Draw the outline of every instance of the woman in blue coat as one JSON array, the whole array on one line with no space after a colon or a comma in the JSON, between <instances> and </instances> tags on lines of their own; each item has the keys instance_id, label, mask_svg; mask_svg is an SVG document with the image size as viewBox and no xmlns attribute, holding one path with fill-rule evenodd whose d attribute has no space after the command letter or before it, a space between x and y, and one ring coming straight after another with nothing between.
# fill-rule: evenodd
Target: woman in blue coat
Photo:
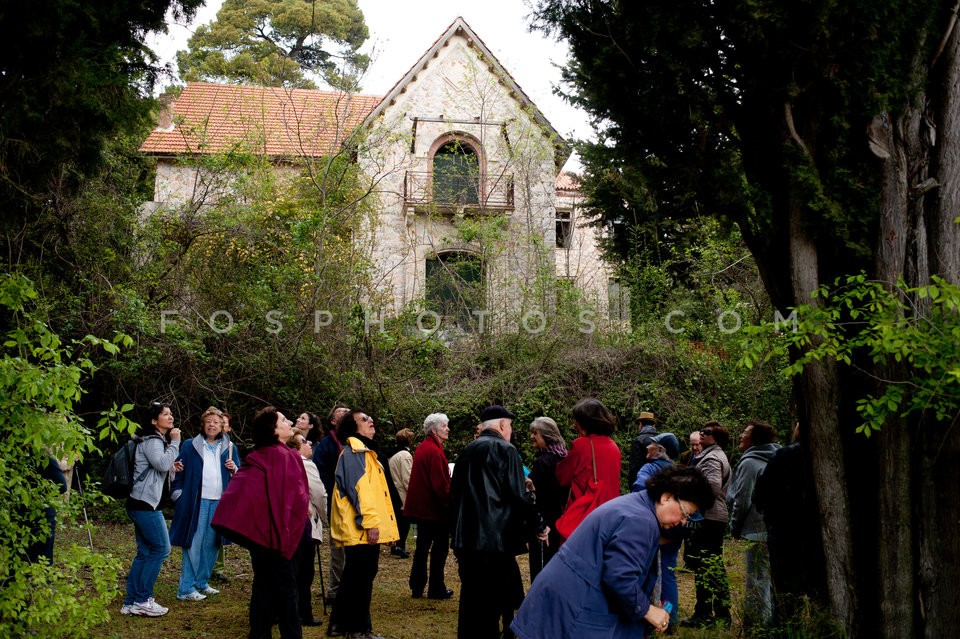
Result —
<instances>
[{"instance_id":1,"label":"woman in blue coat","mask_svg":"<svg viewBox=\"0 0 960 639\"><path fill-rule=\"evenodd\" d=\"M221 496L240 463L238 453L228 436L224 435L221 411L211 406L201 416L201 433L182 446L178 460L182 462L184 469L176 474L171 489L171 496L175 503L170 530L171 545L182 546L182 566L177 598L186 601L199 601L219 592L208 584L223 539L209 526Z\"/></svg>"},{"instance_id":2,"label":"woman in blue coat","mask_svg":"<svg viewBox=\"0 0 960 639\"><path fill-rule=\"evenodd\" d=\"M584 637L611 639L645 637L648 627L663 633L669 626L669 613L659 606L654 593L658 582L657 557L661 528L668 529L682 524L697 511L710 507L714 500L713 490L697 468L668 467L647 482L647 490L618 497L600 506L581 523L533 583L511 627L519 639L579 639Z\"/></svg>"}]
</instances>

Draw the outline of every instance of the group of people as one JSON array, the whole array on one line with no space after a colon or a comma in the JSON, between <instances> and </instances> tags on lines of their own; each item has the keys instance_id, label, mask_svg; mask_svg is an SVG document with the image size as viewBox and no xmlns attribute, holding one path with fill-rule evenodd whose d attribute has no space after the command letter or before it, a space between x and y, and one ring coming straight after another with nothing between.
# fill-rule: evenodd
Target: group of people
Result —
<instances>
[{"instance_id":1,"label":"group of people","mask_svg":"<svg viewBox=\"0 0 960 639\"><path fill-rule=\"evenodd\" d=\"M456 593L445 584L444 571L450 549L456 555L460 586L457 635L463 639L646 636L647 631L668 632L677 625L676 563L681 543L686 543L685 561L695 572L697 601L693 615L678 625L730 624L729 592L722 560L723 539L729 525L734 536L748 538L747 617L763 624L770 614L770 580L762 520L751 501L759 470L776 449L774 429L762 422L748 422L741 437L742 459L733 471L723 450L730 436L722 423L709 422L691 436L691 449L683 460L675 434L657 432L653 413L642 413L641 430L631 450L633 492L620 496L621 452L613 438L618 418L598 400L586 397L572 408L571 420L576 436L568 447L558 424L550 417L536 417L529 428L535 459L525 467L512 432L516 415L500 404L481 410L475 436L451 465L444 450L451 431L448 416L434 412L423 421L423 441L411 452L413 431L397 432L398 450L390 457L379 455L375 419L362 409L336 404L323 422L313 413L303 412L294 424L275 407L260 409L251 422L253 449L242 459L229 434L229 416L212 406L201 415L201 433L183 445L168 404L154 404L135 458L135 484L126 505L136 531L137 553L128 575L122 614L158 617L168 611L153 598L153 586L172 543L184 549L177 599L195 603L219 592L209 584L218 555L227 539L249 549L254 574L250 600L250 638L269 637L274 624L283 638L301 637L303 625L319 625L311 610L314 563L325 522L329 522L328 636L374 639L371 603L382 545L390 545L392 554L405 559L407 531L415 524L417 536L408 583L412 598L449 599ZM532 584L526 594L516 556L527 553ZM168 532L159 504L168 493L174 504L174 516Z\"/></svg>"},{"instance_id":2,"label":"group of people","mask_svg":"<svg viewBox=\"0 0 960 639\"><path fill-rule=\"evenodd\" d=\"M631 459L637 458L639 450L646 450L646 463L638 468L634 490L640 489L648 478L675 464L699 469L710 485L715 497L714 505L672 535L665 531L661 541L661 563L665 598L675 602L677 594L675 572L679 548L684 543L684 562L695 574L696 603L692 616L679 622L675 608L671 613L669 628L677 624L686 627L729 626L731 622L729 586L723 559L723 545L726 534L745 541L745 590L742 613L743 627L747 634L787 620L795 611L778 604L790 600L790 594L802 592L805 586L795 586L796 575L811 572L786 557L799 555L784 544L771 540L785 538L796 540L795 530L807 530L805 526L794 526L798 518L785 513L811 501L800 496L800 490L784 490L792 483L800 481L801 471L795 462L799 445L789 446L789 456L781 454L776 431L769 423L747 419L740 434L738 448L741 454L736 466L732 467L725 451L731 438L728 429L721 422L711 421L689 435L689 449L679 455L679 441L673 433L658 433L651 413L645 413L650 421L641 424L640 434L633 441ZM790 568L771 571L771 545L776 558Z\"/></svg>"}]
</instances>

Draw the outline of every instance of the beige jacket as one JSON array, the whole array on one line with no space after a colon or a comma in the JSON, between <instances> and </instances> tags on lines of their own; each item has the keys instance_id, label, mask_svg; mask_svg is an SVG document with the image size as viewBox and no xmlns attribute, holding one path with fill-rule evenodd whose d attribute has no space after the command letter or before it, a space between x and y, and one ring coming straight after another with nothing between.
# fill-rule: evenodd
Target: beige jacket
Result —
<instances>
[{"instance_id":1,"label":"beige jacket","mask_svg":"<svg viewBox=\"0 0 960 639\"><path fill-rule=\"evenodd\" d=\"M312 538L317 542L322 542L323 524L323 518L326 514L326 507L327 495L326 490L321 480L316 464L310 459L301 457L308 481L310 498L309 511L309 516L312 527Z\"/></svg>"}]
</instances>

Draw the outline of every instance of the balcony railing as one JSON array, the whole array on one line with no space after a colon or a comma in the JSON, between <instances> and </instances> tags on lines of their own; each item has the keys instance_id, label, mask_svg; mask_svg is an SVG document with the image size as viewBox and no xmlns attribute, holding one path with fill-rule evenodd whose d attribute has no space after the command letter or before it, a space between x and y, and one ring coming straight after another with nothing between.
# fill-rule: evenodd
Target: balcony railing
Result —
<instances>
[{"instance_id":1,"label":"balcony railing","mask_svg":"<svg viewBox=\"0 0 960 639\"><path fill-rule=\"evenodd\" d=\"M406 171L404 183L404 195L405 203L419 208L434 207L441 211L465 210L486 211L499 211L512 210L514 206L514 195L513 176L509 174L482 177L458 176L452 179L449 175L435 182L433 172Z\"/></svg>"}]
</instances>

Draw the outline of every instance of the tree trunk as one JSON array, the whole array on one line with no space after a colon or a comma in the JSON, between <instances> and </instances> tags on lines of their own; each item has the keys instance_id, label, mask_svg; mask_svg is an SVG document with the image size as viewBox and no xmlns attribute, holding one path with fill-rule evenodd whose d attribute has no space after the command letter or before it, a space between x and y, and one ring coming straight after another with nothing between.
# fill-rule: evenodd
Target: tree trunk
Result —
<instances>
[{"instance_id":1,"label":"tree trunk","mask_svg":"<svg viewBox=\"0 0 960 639\"><path fill-rule=\"evenodd\" d=\"M931 224L932 265L934 272L954 283L960 283L960 237L957 220L960 215L960 184L957 179L960 175L960 99L960 32L954 28L947 47L941 59L944 66L942 78L938 91L940 101L935 110L940 115L936 133L937 139L936 178L939 185L938 200Z\"/></svg>"},{"instance_id":2,"label":"tree trunk","mask_svg":"<svg viewBox=\"0 0 960 639\"><path fill-rule=\"evenodd\" d=\"M857 603L854 582L852 539L843 446L837 444L840 427L838 418L839 388L836 365L833 360L821 360L807 365L802 374L798 409L802 423L809 426L809 449L816 452L811 461L821 515L824 544L828 593L832 610L848 629L854 628ZM792 203L790 217L790 263L795 303L816 305L817 300L810 295L820 285L816 246L804 225L800 206Z\"/></svg>"},{"instance_id":3,"label":"tree trunk","mask_svg":"<svg viewBox=\"0 0 960 639\"><path fill-rule=\"evenodd\" d=\"M880 614L879 629L885 639L955 637L960 623L960 536L955 534L960 503L960 466L955 462L960 450L960 431L955 424L944 424L928 414L886 424L879 437L879 509L877 566L879 581ZM875 268L877 279L892 285L900 276L911 286L929 285L931 272L955 283L960 279L960 234L955 220L960 212L960 85L958 37L954 31L942 58L944 68L927 76L941 86L927 86L937 103L929 104L925 94L918 95L915 108L907 110L886 142L892 156L884 162L879 234ZM875 371L880 379L905 379L907 374L888 365ZM916 316L921 317L930 311L929 300L911 300Z\"/></svg>"},{"instance_id":4,"label":"tree trunk","mask_svg":"<svg viewBox=\"0 0 960 639\"><path fill-rule=\"evenodd\" d=\"M955 419L951 422L938 422L930 415L928 420L921 421L917 432L921 477L918 486L920 508L917 514L919 586L917 595L919 612L927 639L958 636L960 629L960 539L958 532L958 515L960 508L960 427ZM943 66L938 87L931 91L937 98L933 111L939 115L934 173L939 185L936 199L930 198L931 235L929 257L934 273L955 284L960 284L960 226L956 221L960 213L960 35L955 27L942 58Z\"/></svg>"},{"instance_id":5,"label":"tree trunk","mask_svg":"<svg viewBox=\"0 0 960 639\"><path fill-rule=\"evenodd\" d=\"M914 553L915 538L912 525L915 514L911 479L914 475L915 449L906 422L886 423L878 436L878 514L875 544L880 618L877 625L883 639L900 639L913 636L917 586ZM882 166L879 237L875 258L875 277L892 289L900 277L907 276L908 270L913 272L913 278L920 277L916 267L907 267L920 253L915 232L915 220L922 220L922 215L912 216L910 208L910 183L920 183L925 177L925 164L919 168L912 166L911 160L921 157L916 134L920 117L918 110L911 109L893 125L883 129L883 144L891 153ZM880 379L901 379L904 373L887 365L876 372Z\"/></svg>"}]
</instances>

